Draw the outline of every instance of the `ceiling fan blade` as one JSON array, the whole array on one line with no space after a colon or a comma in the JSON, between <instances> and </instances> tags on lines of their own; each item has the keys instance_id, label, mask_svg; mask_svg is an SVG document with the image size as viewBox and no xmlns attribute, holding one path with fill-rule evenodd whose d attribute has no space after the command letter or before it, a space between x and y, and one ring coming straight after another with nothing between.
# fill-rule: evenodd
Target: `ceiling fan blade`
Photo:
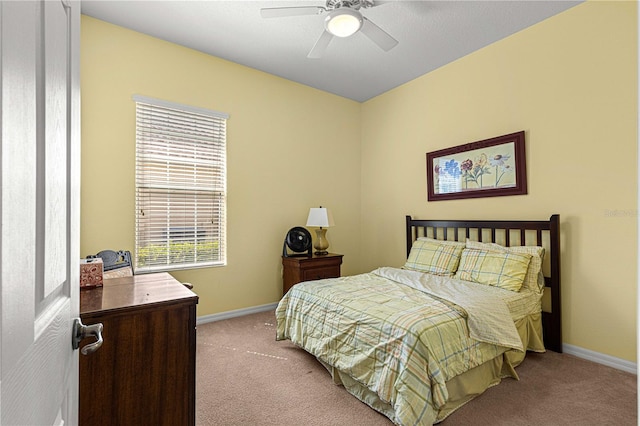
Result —
<instances>
[{"instance_id":1,"label":"ceiling fan blade","mask_svg":"<svg viewBox=\"0 0 640 426\"><path fill-rule=\"evenodd\" d=\"M393 3L398 0L361 0L361 7L364 8L369 8L383 5L391 3Z\"/></svg>"},{"instance_id":2,"label":"ceiling fan blade","mask_svg":"<svg viewBox=\"0 0 640 426\"><path fill-rule=\"evenodd\" d=\"M375 24L363 16L363 23L362 27L360 31L385 51L388 51L397 45L398 41Z\"/></svg>"},{"instance_id":3,"label":"ceiling fan blade","mask_svg":"<svg viewBox=\"0 0 640 426\"><path fill-rule=\"evenodd\" d=\"M321 35L307 56L309 58L314 59L318 59L323 55L332 39L333 39L333 35L325 30Z\"/></svg>"},{"instance_id":4,"label":"ceiling fan blade","mask_svg":"<svg viewBox=\"0 0 640 426\"><path fill-rule=\"evenodd\" d=\"M327 10L323 7L319 6L304 6L300 7L291 7L269 8L261 8L261 16L264 18L273 18L295 16L314 15L318 15L325 12Z\"/></svg>"}]
</instances>

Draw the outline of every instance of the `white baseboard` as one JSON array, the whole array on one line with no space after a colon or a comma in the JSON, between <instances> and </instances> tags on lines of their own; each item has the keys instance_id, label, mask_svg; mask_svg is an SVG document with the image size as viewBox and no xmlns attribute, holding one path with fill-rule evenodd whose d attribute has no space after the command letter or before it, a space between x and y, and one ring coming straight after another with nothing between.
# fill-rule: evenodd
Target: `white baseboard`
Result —
<instances>
[{"instance_id":1,"label":"white baseboard","mask_svg":"<svg viewBox=\"0 0 640 426\"><path fill-rule=\"evenodd\" d=\"M211 322L223 320L242 316L276 309L278 303L276 303L261 305L252 307L229 311L208 315L197 317L196 324L199 325Z\"/></svg>"},{"instance_id":2,"label":"white baseboard","mask_svg":"<svg viewBox=\"0 0 640 426\"><path fill-rule=\"evenodd\" d=\"M629 361L593 351L569 344L563 343L563 352L567 354L598 363L637 375L637 364Z\"/></svg>"},{"instance_id":3,"label":"white baseboard","mask_svg":"<svg viewBox=\"0 0 640 426\"><path fill-rule=\"evenodd\" d=\"M563 352L577 357L601 364L637 375L637 364L632 362L572 345L564 343L563 346ZM208 315L198 317L196 324L199 325L208 323L242 316L276 309L278 302L274 303L262 305Z\"/></svg>"}]
</instances>

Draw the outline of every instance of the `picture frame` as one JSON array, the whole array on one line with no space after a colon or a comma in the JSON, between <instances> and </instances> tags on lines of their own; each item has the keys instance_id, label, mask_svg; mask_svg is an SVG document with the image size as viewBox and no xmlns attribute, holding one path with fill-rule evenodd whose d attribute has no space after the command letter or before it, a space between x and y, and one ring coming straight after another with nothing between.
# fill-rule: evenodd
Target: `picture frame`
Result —
<instances>
[{"instance_id":1,"label":"picture frame","mask_svg":"<svg viewBox=\"0 0 640 426\"><path fill-rule=\"evenodd\" d=\"M525 131L518 132L431 152L426 154L427 174L428 201L433 201L527 194L527 183L525 149Z\"/></svg>"}]
</instances>

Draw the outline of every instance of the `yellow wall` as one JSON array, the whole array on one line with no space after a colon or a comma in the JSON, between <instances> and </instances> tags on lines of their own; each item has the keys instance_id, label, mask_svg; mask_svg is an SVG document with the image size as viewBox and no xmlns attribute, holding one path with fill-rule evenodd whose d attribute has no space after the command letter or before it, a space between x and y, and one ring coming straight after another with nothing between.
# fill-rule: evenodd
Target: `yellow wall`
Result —
<instances>
[{"instance_id":1,"label":"yellow wall","mask_svg":"<svg viewBox=\"0 0 640 426\"><path fill-rule=\"evenodd\" d=\"M336 224L327 234L331 251L345 254L343 269L344 273L354 273L358 264L360 193L360 104L320 91L94 19L83 15L81 25L82 155L81 256L107 248L134 250L134 201L135 107L131 95L138 94L228 113L228 266L171 273L177 278L193 283L200 298L198 316L277 302L282 294L281 263L282 244L287 230L294 226L305 225L309 207L326 206L332 210Z\"/></svg>"},{"instance_id":2,"label":"yellow wall","mask_svg":"<svg viewBox=\"0 0 640 426\"><path fill-rule=\"evenodd\" d=\"M555 212L561 215L564 342L627 360L636 361L637 157L637 27L635 2L590 2L578 6L362 104L357 103L83 16L82 21L82 206L81 255L86 255L107 247L134 250L134 106L130 95L139 94L230 113L228 132L229 216L229 266L173 273L178 279L193 282L200 297L198 316L276 302L281 295L280 256L283 237L290 227L304 224L309 207L321 204L332 208L337 226L329 230L330 250L345 254L343 274L363 273L381 265L401 265L404 260L404 216L435 218L545 219ZM529 195L427 203L424 153L521 130L526 132Z\"/></svg>"},{"instance_id":3,"label":"yellow wall","mask_svg":"<svg viewBox=\"0 0 640 426\"><path fill-rule=\"evenodd\" d=\"M385 263L401 265L404 260L403 216L409 214L419 218L467 218L545 219L554 213L560 214L562 235L563 339L566 343L636 362L637 204L637 27L636 2L584 3L439 69L365 103L362 112L362 224L363 270ZM425 153L521 130L526 132L528 195L465 200L426 202Z\"/></svg>"}]
</instances>

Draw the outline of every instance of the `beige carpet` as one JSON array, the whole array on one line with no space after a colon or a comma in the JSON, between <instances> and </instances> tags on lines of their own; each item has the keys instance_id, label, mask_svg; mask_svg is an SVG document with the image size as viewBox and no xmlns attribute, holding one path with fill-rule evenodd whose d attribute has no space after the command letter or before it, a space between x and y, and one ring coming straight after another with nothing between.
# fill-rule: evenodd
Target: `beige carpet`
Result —
<instances>
[{"instance_id":1,"label":"beige carpet","mask_svg":"<svg viewBox=\"0 0 640 426\"><path fill-rule=\"evenodd\" d=\"M198 425L345 425L390 426L392 422L346 392L343 387L335 385L327 371L311 356L287 341L275 342L275 313L267 312L197 326L197 390L196 417ZM637 388L635 375L563 354L548 352L544 354L530 354L518 370L521 380L506 379L460 409L440 424L444 426L461 425L637 425Z\"/></svg>"}]
</instances>

